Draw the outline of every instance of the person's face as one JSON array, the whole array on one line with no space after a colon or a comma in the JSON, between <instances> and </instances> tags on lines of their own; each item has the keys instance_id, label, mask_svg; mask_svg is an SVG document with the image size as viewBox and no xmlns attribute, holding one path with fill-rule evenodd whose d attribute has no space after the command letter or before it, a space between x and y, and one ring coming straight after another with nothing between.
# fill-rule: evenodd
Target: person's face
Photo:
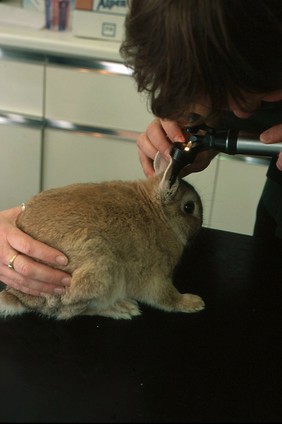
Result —
<instances>
[{"instance_id":1,"label":"person's face","mask_svg":"<svg viewBox=\"0 0 282 424\"><path fill-rule=\"evenodd\" d=\"M252 94L250 93L245 95L245 105L248 111L240 109L239 105L231 98L229 99L228 106L228 110L232 111L234 115L241 119L246 119L250 117L256 110L260 108L262 102L276 102L282 100L282 89L271 92L259 94ZM183 118L178 120L178 124L182 127L186 127L192 124L188 117L192 113L203 117L206 116L208 117L211 111L210 102L207 97L203 97L199 102L195 104L193 108L186 108L190 111L183 114ZM212 126L212 122L206 122L207 124Z\"/></svg>"},{"instance_id":2,"label":"person's face","mask_svg":"<svg viewBox=\"0 0 282 424\"><path fill-rule=\"evenodd\" d=\"M251 116L260 106L262 101L269 102L276 102L282 100L282 90L278 90L273 92L262 94L251 94L246 97L246 104L248 108L248 112L241 110L235 102L231 99L229 101L229 107L230 109L238 118L245 119Z\"/></svg>"}]
</instances>

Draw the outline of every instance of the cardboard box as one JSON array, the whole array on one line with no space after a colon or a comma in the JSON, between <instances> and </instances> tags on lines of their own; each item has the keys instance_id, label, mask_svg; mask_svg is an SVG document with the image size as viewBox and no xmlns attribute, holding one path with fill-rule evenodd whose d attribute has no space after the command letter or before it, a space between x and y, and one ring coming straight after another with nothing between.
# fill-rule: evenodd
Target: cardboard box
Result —
<instances>
[{"instance_id":1,"label":"cardboard box","mask_svg":"<svg viewBox=\"0 0 282 424\"><path fill-rule=\"evenodd\" d=\"M81 37L117 41L121 41L124 33L124 22L127 11L127 0L76 0L75 5L75 9L73 15L73 35Z\"/></svg>"}]
</instances>

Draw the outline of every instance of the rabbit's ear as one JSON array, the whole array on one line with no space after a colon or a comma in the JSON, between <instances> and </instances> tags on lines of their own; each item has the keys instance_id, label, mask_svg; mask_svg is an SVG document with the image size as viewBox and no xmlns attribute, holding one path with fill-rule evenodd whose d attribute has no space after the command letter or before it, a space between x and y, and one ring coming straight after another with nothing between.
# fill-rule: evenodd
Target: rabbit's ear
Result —
<instances>
[{"instance_id":1,"label":"rabbit's ear","mask_svg":"<svg viewBox=\"0 0 282 424\"><path fill-rule=\"evenodd\" d=\"M168 161L163 158L158 151L157 153L154 160L154 167L156 175L164 174L163 175L159 185L160 193L161 196L164 201L168 201L174 197L178 188L179 184L179 180L177 178L174 184L170 187L170 178L172 171L172 158Z\"/></svg>"},{"instance_id":2,"label":"rabbit's ear","mask_svg":"<svg viewBox=\"0 0 282 424\"><path fill-rule=\"evenodd\" d=\"M168 161L161 156L160 152L157 152L157 153L154 159L154 168L156 175L160 175L162 173L166 172L170 166L172 162L172 160L170 157L170 161Z\"/></svg>"}]
</instances>

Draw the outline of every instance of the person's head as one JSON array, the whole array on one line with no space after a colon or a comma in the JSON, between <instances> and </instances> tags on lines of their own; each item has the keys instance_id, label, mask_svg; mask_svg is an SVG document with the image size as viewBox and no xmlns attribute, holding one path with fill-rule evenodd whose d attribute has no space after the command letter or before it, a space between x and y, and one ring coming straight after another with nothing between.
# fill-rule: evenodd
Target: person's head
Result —
<instances>
[{"instance_id":1,"label":"person's head","mask_svg":"<svg viewBox=\"0 0 282 424\"><path fill-rule=\"evenodd\" d=\"M282 0L130 0L128 13L125 24L125 39L121 46L121 54L128 66L132 67L139 91L149 92L151 110L157 117L169 119L179 119L196 104L207 105L214 111L230 108L246 112L250 111L263 100L269 100L265 94L280 90L282 99Z\"/></svg>"}]
</instances>

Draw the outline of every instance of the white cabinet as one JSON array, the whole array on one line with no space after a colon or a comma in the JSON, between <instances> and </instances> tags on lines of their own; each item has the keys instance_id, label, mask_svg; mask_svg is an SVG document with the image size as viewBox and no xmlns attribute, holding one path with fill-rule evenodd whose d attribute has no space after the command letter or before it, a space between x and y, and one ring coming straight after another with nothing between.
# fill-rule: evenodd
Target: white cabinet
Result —
<instances>
[{"instance_id":1,"label":"white cabinet","mask_svg":"<svg viewBox=\"0 0 282 424\"><path fill-rule=\"evenodd\" d=\"M18 205L25 201L40 190L41 162L41 139L42 135L41 130L13 125L0 125L0 194L0 210L7 209Z\"/></svg>"},{"instance_id":2,"label":"white cabinet","mask_svg":"<svg viewBox=\"0 0 282 424\"><path fill-rule=\"evenodd\" d=\"M48 65L46 71L46 119L60 120L87 125L116 129L143 131L152 118L152 116L147 110L146 98L138 93L135 84L131 76L114 74L106 70L77 68L71 68L67 66L55 66Z\"/></svg>"},{"instance_id":3,"label":"white cabinet","mask_svg":"<svg viewBox=\"0 0 282 424\"><path fill-rule=\"evenodd\" d=\"M97 182L115 179L122 179L126 180L144 178L144 175L138 158L136 146L133 140L119 140L88 134L68 131L47 129L45 132L44 141L43 168L43 189L65 185L78 182Z\"/></svg>"},{"instance_id":4,"label":"white cabinet","mask_svg":"<svg viewBox=\"0 0 282 424\"><path fill-rule=\"evenodd\" d=\"M95 181L95 182L114 179L123 179L128 180L140 178L145 178L139 160L135 141L138 133L144 130L153 117L147 110L146 101L142 95L138 94L131 75L115 74L106 69L88 69L76 67L48 65L46 69L46 83L45 116L48 124L44 136L43 173L43 188L65 185L74 182ZM61 130L68 127L69 131ZM86 125L88 132L83 129Z\"/></svg>"},{"instance_id":5,"label":"white cabinet","mask_svg":"<svg viewBox=\"0 0 282 424\"><path fill-rule=\"evenodd\" d=\"M250 163L241 160L230 158L222 155L218 160L218 175L216 179L214 193L212 202L211 219L211 226L214 228L233 232L252 235L255 219L257 205L266 179L267 163Z\"/></svg>"},{"instance_id":6,"label":"white cabinet","mask_svg":"<svg viewBox=\"0 0 282 424\"><path fill-rule=\"evenodd\" d=\"M0 209L6 209L18 205L36 193L41 189L41 171L42 121L44 102L44 64L41 60L37 62L4 58L0 59L0 194Z\"/></svg>"},{"instance_id":7,"label":"white cabinet","mask_svg":"<svg viewBox=\"0 0 282 424\"><path fill-rule=\"evenodd\" d=\"M43 112L44 75L44 68L43 63L26 63L25 61L9 60L0 60L0 110L9 112L20 113L25 115L42 116Z\"/></svg>"}]
</instances>

